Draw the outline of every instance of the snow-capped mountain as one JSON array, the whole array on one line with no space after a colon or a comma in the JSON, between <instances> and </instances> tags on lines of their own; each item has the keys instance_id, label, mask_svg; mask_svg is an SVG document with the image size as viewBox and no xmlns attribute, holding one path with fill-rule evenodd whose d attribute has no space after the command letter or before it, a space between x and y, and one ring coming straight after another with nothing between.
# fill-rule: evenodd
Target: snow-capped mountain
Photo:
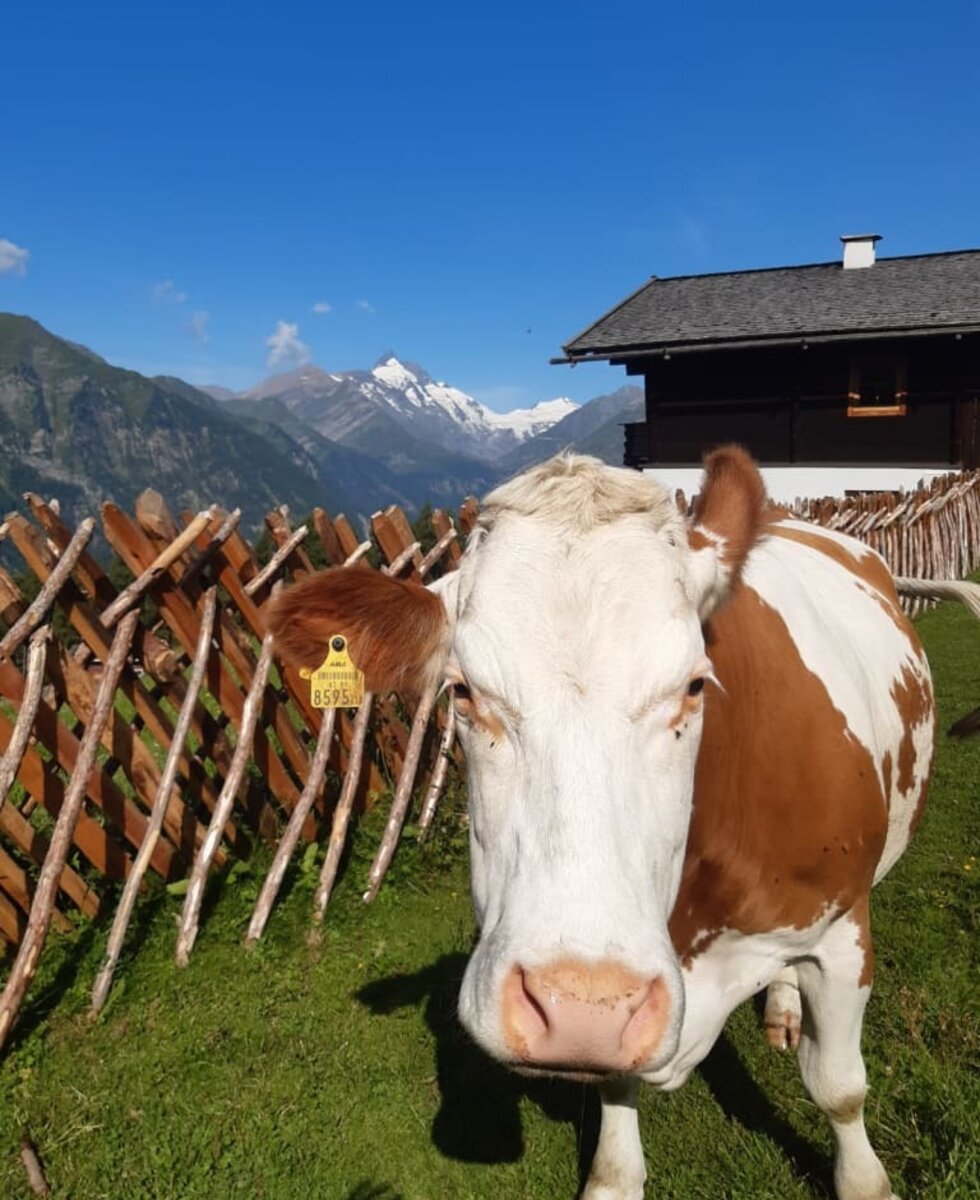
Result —
<instances>
[{"instance_id":1,"label":"snow-capped mountain","mask_svg":"<svg viewBox=\"0 0 980 1200\"><path fill-rule=\"evenodd\" d=\"M305 423L332 440L376 453L380 444L396 452L403 450L412 458L412 443L405 445L405 435L429 447L434 447L486 462L496 462L529 438L536 437L579 407L566 397L543 402L531 408L500 414L459 389L431 378L423 368L388 354L369 371L331 373L311 365L266 380L241 396L247 400L277 399Z\"/></svg>"},{"instance_id":2,"label":"snow-capped mountain","mask_svg":"<svg viewBox=\"0 0 980 1200\"><path fill-rule=\"evenodd\" d=\"M580 406L565 396L551 400L542 401L528 409L515 409L505 413L498 413L484 407L484 412L491 426L498 430L509 430L513 432L519 443L542 434L572 413L578 410Z\"/></svg>"}]
</instances>

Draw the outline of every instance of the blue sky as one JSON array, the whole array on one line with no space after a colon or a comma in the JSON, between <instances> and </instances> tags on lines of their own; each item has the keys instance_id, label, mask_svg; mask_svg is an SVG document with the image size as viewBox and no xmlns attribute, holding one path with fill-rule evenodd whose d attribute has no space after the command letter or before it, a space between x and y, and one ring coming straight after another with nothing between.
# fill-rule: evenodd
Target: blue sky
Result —
<instances>
[{"instance_id":1,"label":"blue sky","mask_svg":"<svg viewBox=\"0 0 980 1200\"><path fill-rule=\"evenodd\" d=\"M980 246L980 91L976 83L980 3L697 3L405 3L47 4L7 7L0 64L0 310L25 313L124 366L241 388L308 355L327 369L367 367L389 348L502 410L564 393L581 401L625 382L621 368L548 366L563 342L649 277L834 259L842 232L879 231L883 256Z\"/></svg>"}]
</instances>

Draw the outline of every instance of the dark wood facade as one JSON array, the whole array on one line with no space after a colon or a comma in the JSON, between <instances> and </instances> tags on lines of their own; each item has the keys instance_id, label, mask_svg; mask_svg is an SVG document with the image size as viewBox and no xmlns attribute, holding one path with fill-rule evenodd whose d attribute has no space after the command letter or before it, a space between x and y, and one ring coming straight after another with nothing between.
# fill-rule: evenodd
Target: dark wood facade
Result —
<instances>
[{"instance_id":1,"label":"dark wood facade","mask_svg":"<svg viewBox=\"0 0 980 1200\"><path fill-rule=\"evenodd\" d=\"M626 465L695 466L710 446L733 441L744 445L765 465L880 465L965 468L980 467L980 333L940 333L876 339L820 339L788 345L699 351L694 345L678 351L610 356L612 361L645 378L646 422L626 426Z\"/></svg>"}]
</instances>

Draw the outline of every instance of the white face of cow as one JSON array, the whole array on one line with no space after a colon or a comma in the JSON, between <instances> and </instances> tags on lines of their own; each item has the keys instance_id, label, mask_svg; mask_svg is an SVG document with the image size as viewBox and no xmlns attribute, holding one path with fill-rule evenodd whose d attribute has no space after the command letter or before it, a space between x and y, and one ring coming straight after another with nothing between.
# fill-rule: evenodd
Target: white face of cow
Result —
<instances>
[{"instance_id":1,"label":"white face of cow","mask_svg":"<svg viewBox=\"0 0 980 1200\"><path fill-rule=\"evenodd\" d=\"M468 770L473 894L482 934L463 981L459 1015L475 1039L500 1060L579 1070L652 1068L675 1051L684 994L666 926L680 880L702 718L702 688L710 670L688 574L686 535L676 514L658 531L647 517L632 513L584 532L535 517L503 513L467 557L459 573L450 675Z\"/></svg>"},{"instance_id":2,"label":"white face of cow","mask_svg":"<svg viewBox=\"0 0 980 1200\"><path fill-rule=\"evenodd\" d=\"M449 676L468 765L473 893L482 934L463 981L459 1014L472 1036L495 1057L518 1067L588 1076L655 1069L674 1054L683 1013L683 985L666 926L680 881L702 722L702 695L709 672L700 623L725 597L761 524L765 495L756 467L740 450L713 453L691 530L661 487L633 472L611 469L592 459L560 457L530 471L490 495L460 568L430 591L368 571L341 570L307 578L274 601L268 620L282 654L300 663L334 633L344 633L372 691L411 685L418 692Z\"/></svg>"}]
</instances>

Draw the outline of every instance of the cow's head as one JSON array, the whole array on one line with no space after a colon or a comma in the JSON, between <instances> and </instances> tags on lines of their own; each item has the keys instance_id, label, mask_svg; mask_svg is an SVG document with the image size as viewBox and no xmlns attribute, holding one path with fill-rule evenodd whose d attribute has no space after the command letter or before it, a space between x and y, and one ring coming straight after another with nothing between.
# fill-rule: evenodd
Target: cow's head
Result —
<instances>
[{"instance_id":1,"label":"cow's head","mask_svg":"<svg viewBox=\"0 0 980 1200\"><path fill-rule=\"evenodd\" d=\"M653 1070L675 1051L684 1003L680 971L666 928L679 884L690 814L706 687L713 686L701 625L727 597L764 519L765 490L757 470L744 451L728 447L711 454L693 523L688 524L663 488L642 475L576 456L561 456L525 473L488 495L460 568L429 590L358 569L325 572L299 583L274 602L269 620L283 654L313 665L332 633L343 633L372 690L407 686L417 691L444 677L450 679L468 771L473 894L481 935L463 980L459 1016L472 1035L494 1057L515 1066L584 1076Z\"/></svg>"}]
</instances>

